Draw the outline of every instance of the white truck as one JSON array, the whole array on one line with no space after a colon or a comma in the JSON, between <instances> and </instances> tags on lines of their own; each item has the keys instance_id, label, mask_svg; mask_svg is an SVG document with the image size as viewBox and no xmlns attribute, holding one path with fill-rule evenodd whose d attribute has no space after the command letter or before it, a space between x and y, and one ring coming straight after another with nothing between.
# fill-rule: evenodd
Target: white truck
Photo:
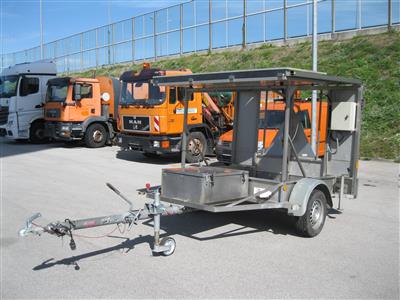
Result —
<instances>
[{"instance_id":1,"label":"white truck","mask_svg":"<svg viewBox=\"0 0 400 300\"><path fill-rule=\"evenodd\" d=\"M0 136L4 136L9 139L20 140L28 139L34 143L39 143L45 140L44 129L44 105L48 80L56 76L56 65L52 62L45 62L41 61L39 62L17 64L3 70L0 77Z\"/></svg>"}]
</instances>

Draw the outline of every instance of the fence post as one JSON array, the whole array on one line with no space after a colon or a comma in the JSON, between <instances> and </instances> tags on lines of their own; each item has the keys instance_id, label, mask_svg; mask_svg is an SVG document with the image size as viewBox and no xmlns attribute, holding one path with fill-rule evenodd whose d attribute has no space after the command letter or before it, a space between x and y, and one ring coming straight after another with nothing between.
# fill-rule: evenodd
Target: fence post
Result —
<instances>
[{"instance_id":1,"label":"fence post","mask_svg":"<svg viewBox=\"0 0 400 300\"><path fill-rule=\"evenodd\" d=\"M246 19L247 9L246 4L247 6L247 1L245 0L243 0L243 17L242 34L242 49L244 49L246 48L247 40L247 36L246 29L247 31L246 24Z\"/></svg>"},{"instance_id":2,"label":"fence post","mask_svg":"<svg viewBox=\"0 0 400 300\"><path fill-rule=\"evenodd\" d=\"M132 62L134 65L135 61L135 20L134 16L131 20L132 24L132 38L131 36L132 40Z\"/></svg>"},{"instance_id":3,"label":"fence post","mask_svg":"<svg viewBox=\"0 0 400 300\"><path fill-rule=\"evenodd\" d=\"M111 56L110 47L111 43L110 34L111 34L110 32L110 28L111 24L107 25L107 44L108 44L107 48L108 54L107 52L108 56L108 61L107 65L110 65L111 61Z\"/></svg>"},{"instance_id":4,"label":"fence post","mask_svg":"<svg viewBox=\"0 0 400 300\"><path fill-rule=\"evenodd\" d=\"M116 53L115 48L115 23L114 23L110 26L112 26L112 32L111 30L112 37L111 35L111 40L112 46L111 44L112 54L112 63L110 64L114 65L115 63L115 51Z\"/></svg>"},{"instance_id":5,"label":"fence post","mask_svg":"<svg viewBox=\"0 0 400 300\"><path fill-rule=\"evenodd\" d=\"M360 29L361 29L362 25L361 24L361 15L362 17L361 10L362 5L361 1L363 0L358 0L357 5L357 28Z\"/></svg>"},{"instance_id":6,"label":"fence post","mask_svg":"<svg viewBox=\"0 0 400 300\"><path fill-rule=\"evenodd\" d=\"M184 54L183 53L183 4L180 4L180 55Z\"/></svg>"},{"instance_id":7,"label":"fence post","mask_svg":"<svg viewBox=\"0 0 400 300\"><path fill-rule=\"evenodd\" d=\"M96 67L97 70L98 66L98 62L99 64L98 57L99 46L98 43L98 28L96 28L95 33L95 53Z\"/></svg>"},{"instance_id":8,"label":"fence post","mask_svg":"<svg viewBox=\"0 0 400 300\"><path fill-rule=\"evenodd\" d=\"M83 70L83 33L81 33L80 36L80 70Z\"/></svg>"},{"instance_id":9,"label":"fence post","mask_svg":"<svg viewBox=\"0 0 400 300\"><path fill-rule=\"evenodd\" d=\"M212 49L212 0L209 0L209 47L208 52L211 53ZM196 29L197 31L197 26ZM196 47L197 49L197 44Z\"/></svg>"},{"instance_id":10,"label":"fence post","mask_svg":"<svg viewBox=\"0 0 400 300\"><path fill-rule=\"evenodd\" d=\"M390 30L392 26L392 0L388 0L388 29Z\"/></svg>"},{"instance_id":11,"label":"fence post","mask_svg":"<svg viewBox=\"0 0 400 300\"><path fill-rule=\"evenodd\" d=\"M332 25L331 32L334 33L335 33L336 22L335 21L336 16L335 7L335 0L330 0L332 1L331 4L331 19L332 17L331 23L332 21L331 27Z\"/></svg>"},{"instance_id":12,"label":"fence post","mask_svg":"<svg viewBox=\"0 0 400 300\"><path fill-rule=\"evenodd\" d=\"M287 0L284 0L284 9L283 7L284 11L284 41L286 42L288 36L287 33Z\"/></svg>"},{"instance_id":13,"label":"fence post","mask_svg":"<svg viewBox=\"0 0 400 300\"><path fill-rule=\"evenodd\" d=\"M157 58L157 44L156 27L156 11L154 11L153 14L153 27L154 43L154 59L156 62Z\"/></svg>"}]
</instances>

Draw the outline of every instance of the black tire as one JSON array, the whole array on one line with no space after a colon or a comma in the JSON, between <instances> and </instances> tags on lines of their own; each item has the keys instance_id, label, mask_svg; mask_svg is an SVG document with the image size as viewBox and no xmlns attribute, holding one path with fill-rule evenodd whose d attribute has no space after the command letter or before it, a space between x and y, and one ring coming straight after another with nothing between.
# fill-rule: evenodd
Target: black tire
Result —
<instances>
[{"instance_id":1,"label":"black tire","mask_svg":"<svg viewBox=\"0 0 400 300\"><path fill-rule=\"evenodd\" d=\"M327 203L325 194L322 191L315 189L311 194L308 201L306 211L304 215L300 217L297 217L296 224L296 228L299 234L305 237L314 237L320 233L324 225L327 213Z\"/></svg>"},{"instance_id":2,"label":"black tire","mask_svg":"<svg viewBox=\"0 0 400 300\"><path fill-rule=\"evenodd\" d=\"M158 158L159 156L159 154L150 152L142 152L143 155L148 158Z\"/></svg>"},{"instance_id":3,"label":"black tire","mask_svg":"<svg viewBox=\"0 0 400 300\"><path fill-rule=\"evenodd\" d=\"M196 163L203 160L203 156L204 157L207 150L207 141L203 133L199 132L191 132L188 137L187 145L186 160L189 163Z\"/></svg>"},{"instance_id":4,"label":"black tire","mask_svg":"<svg viewBox=\"0 0 400 300\"><path fill-rule=\"evenodd\" d=\"M30 135L29 139L32 143L37 144L39 144L44 143L48 141L48 139L45 135L45 133L44 122L40 121L38 121L33 123L32 123L30 127Z\"/></svg>"},{"instance_id":5,"label":"black tire","mask_svg":"<svg viewBox=\"0 0 400 300\"><path fill-rule=\"evenodd\" d=\"M90 148L96 148L103 147L106 143L108 139L108 133L104 126L98 123L97 123L90 125L87 129L85 133L84 140L86 146Z\"/></svg>"}]
</instances>

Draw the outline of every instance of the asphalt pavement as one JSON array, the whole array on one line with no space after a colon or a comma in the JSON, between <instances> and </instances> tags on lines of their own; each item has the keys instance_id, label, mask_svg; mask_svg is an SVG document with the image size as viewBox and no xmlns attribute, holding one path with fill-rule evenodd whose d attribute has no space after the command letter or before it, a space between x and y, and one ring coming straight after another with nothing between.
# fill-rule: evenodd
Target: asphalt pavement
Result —
<instances>
[{"instance_id":1,"label":"asphalt pavement","mask_svg":"<svg viewBox=\"0 0 400 300\"><path fill-rule=\"evenodd\" d=\"M399 164L389 162L361 161L359 195L357 199L344 199L342 211L332 210L320 235L314 238L304 238L297 236L293 228L293 220L280 212L260 211L217 214L198 212L161 218L163 234L174 237L177 242L176 252L170 257L153 257L151 251L153 229L151 221L140 222L129 231L122 227L108 226L83 230L75 238L77 249L71 252L68 237L63 239L48 235L22 238L17 234L28 216L39 211L43 216L36 222L43 225L58 220L92 217L125 212L129 207L104 185L108 181L133 200L135 207L140 208L149 200L137 194L136 190L148 184L160 184L161 169L179 165L179 157L174 156L160 159L147 159L140 154L120 152L118 147L91 149L61 144L36 145L0 140L1 172L1 266L1 299L22 298L279 298L399 298Z\"/></svg>"}]
</instances>

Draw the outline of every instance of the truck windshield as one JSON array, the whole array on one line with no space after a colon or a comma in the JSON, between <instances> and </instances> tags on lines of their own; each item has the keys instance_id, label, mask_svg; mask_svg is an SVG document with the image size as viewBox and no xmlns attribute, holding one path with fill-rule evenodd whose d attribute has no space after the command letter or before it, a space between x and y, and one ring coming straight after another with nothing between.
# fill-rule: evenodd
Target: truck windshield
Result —
<instances>
[{"instance_id":1,"label":"truck windshield","mask_svg":"<svg viewBox=\"0 0 400 300\"><path fill-rule=\"evenodd\" d=\"M68 84L66 83L67 84L53 85L48 85L46 96L46 102L65 102L67 96L68 88Z\"/></svg>"},{"instance_id":2,"label":"truck windshield","mask_svg":"<svg viewBox=\"0 0 400 300\"><path fill-rule=\"evenodd\" d=\"M149 106L160 105L164 103L166 98L165 87L161 87L153 85L149 80L144 82L123 82L122 86L121 99L121 104L130 105L138 105Z\"/></svg>"},{"instance_id":3,"label":"truck windshield","mask_svg":"<svg viewBox=\"0 0 400 300\"><path fill-rule=\"evenodd\" d=\"M265 120L264 122L265 115L265 111L260 112L259 121L259 128L262 129L276 129L278 128L284 123L285 115L283 110L268 110L267 114L266 127L265 124Z\"/></svg>"},{"instance_id":4,"label":"truck windshield","mask_svg":"<svg viewBox=\"0 0 400 300\"><path fill-rule=\"evenodd\" d=\"M0 77L0 98L9 98L15 96L16 96L17 89L17 85L19 76L15 75L13 76L4 76Z\"/></svg>"}]
</instances>

